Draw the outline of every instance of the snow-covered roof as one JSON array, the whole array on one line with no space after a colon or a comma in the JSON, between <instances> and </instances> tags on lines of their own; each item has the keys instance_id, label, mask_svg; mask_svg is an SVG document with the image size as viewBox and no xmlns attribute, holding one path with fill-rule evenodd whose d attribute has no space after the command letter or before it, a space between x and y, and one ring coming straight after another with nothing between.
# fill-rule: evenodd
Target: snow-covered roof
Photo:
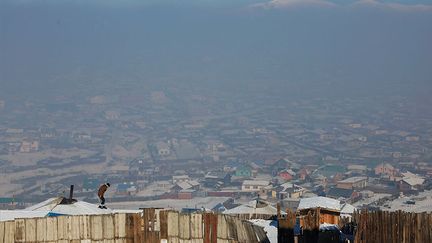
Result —
<instances>
[{"instance_id":1,"label":"snow-covered roof","mask_svg":"<svg viewBox=\"0 0 432 243\"><path fill-rule=\"evenodd\" d=\"M37 211L17 210L0 210L0 222L5 221L9 221L13 220L17 218L29 218L44 217L50 212L48 211Z\"/></svg>"},{"instance_id":2,"label":"snow-covered roof","mask_svg":"<svg viewBox=\"0 0 432 243\"><path fill-rule=\"evenodd\" d=\"M191 189L192 187L200 185L200 183L196 181L192 180L190 181L181 181L176 183L181 189L186 190Z\"/></svg>"},{"instance_id":3,"label":"snow-covered roof","mask_svg":"<svg viewBox=\"0 0 432 243\"><path fill-rule=\"evenodd\" d=\"M413 178L419 177L421 177L409 171L408 171L404 173L401 173L402 177L406 178L405 177Z\"/></svg>"},{"instance_id":4,"label":"snow-covered roof","mask_svg":"<svg viewBox=\"0 0 432 243\"><path fill-rule=\"evenodd\" d=\"M422 185L424 183L425 179L421 178L413 178L407 177L409 178L403 178L402 180L411 186Z\"/></svg>"},{"instance_id":5,"label":"snow-covered roof","mask_svg":"<svg viewBox=\"0 0 432 243\"><path fill-rule=\"evenodd\" d=\"M408 184L412 186L421 185L424 183L425 179L422 177L418 175L412 173L408 171L405 173L401 173L403 177L402 180Z\"/></svg>"},{"instance_id":6,"label":"snow-covered roof","mask_svg":"<svg viewBox=\"0 0 432 243\"><path fill-rule=\"evenodd\" d=\"M63 197L51 198L42 202L27 208L23 210L0 210L0 221L12 220L16 218L30 218L50 216L57 215L85 215L108 214L114 213L116 212L110 209L102 209L98 208L98 205L89 203L82 201L76 201L69 203L61 203L64 199Z\"/></svg>"},{"instance_id":7,"label":"snow-covered roof","mask_svg":"<svg viewBox=\"0 0 432 243\"><path fill-rule=\"evenodd\" d=\"M308 198L302 198L298 207L298 210L308 209L317 208L321 208L339 211L341 210L340 202L341 201L330 198L324 197L312 197Z\"/></svg>"},{"instance_id":8,"label":"snow-covered roof","mask_svg":"<svg viewBox=\"0 0 432 243\"><path fill-rule=\"evenodd\" d=\"M353 214L357 209L357 208L350 204L346 203L342 205L341 210L341 214Z\"/></svg>"},{"instance_id":9,"label":"snow-covered roof","mask_svg":"<svg viewBox=\"0 0 432 243\"><path fill-rule=\"evenodd\" d=\"M182 189L184 190L192 188L193 186L187 182L177 182L176 184Z\"/></svg>"},{"instance_id":10,"label":"snow-covered roof","mask_svg":"<svg viewBox=\"0 0 432 243\"><path fill-rule=\"evenodd\" d=\"M58 198L52 198L38 204L32 206L25 209L27 211L47 211L54 214L75 215L82 215L103 214L107 214L112 213L112 209L102 209L98 208L98 205L89 203L82 201L78 201L68 204L62 204L63 196Z\"/></svg>"},{"instance_id":11,"label":"snow-covered roof","mask_svg":"<svg viewBox=\"0 0 432 243\"><path fill-rule=\"evenodd\" d=\"M194 186L198 186L201 184L199 182L195 180L192 180L188 182L190 185Z\"/></svg>"},{"instance_id":12,"label":"snow-covered roof","mask_svg":"<svg viewBox=\"0 0 432 243\"><path fill-rule=\"evenodd\" d=\"M223 212L225 214L247 214L254 215L252 214L272 215L277 215L277 209L269 204L270 203L260 200L254 200L247 203L249 204L244 204L239 206Z\"/></svg>"},{"instance_id":13,"label":"snow-covered roof","mask_svg":"<svg viewBox=\"0 0 432 243\"><path fill-rule=\"evenodd\" d=\"M362 177L358 176L360 177L351 177L340 181L337 183L354 183L362 181L367 180L367 177Z\"/></svg>"},{"instance_id":14,"label":"snow-covered roof","mask_svg":"<svg viewBox=\"0 0 432 243\"><path fill-rule=\"evenodd\" d=\"M278 235L277 230L278 232L277 225L277 221L273 220L254 219L248 221L253 223L253 224L264 228L264 232L265 231L270 243L277 243L278 239Z\"/></svg>"}]
</instances>

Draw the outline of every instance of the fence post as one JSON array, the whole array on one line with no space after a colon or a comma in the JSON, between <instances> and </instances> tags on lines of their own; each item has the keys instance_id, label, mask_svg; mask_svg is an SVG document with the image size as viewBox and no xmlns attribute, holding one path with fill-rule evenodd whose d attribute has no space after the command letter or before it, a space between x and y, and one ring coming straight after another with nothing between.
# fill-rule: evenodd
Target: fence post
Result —
<instances>
[{"instance_id":1,"label":"fence post","mask_svg":"<svg viewBox=\"0 0 432 243\"><path fill-rule=\"evenodd\" d=\"M304 242L311 243L317 243L319 239L319 230L320 216L320 212L319 208L314 210L310 210L304 217L304 227L303 234Z\"/></svg>"},{"instance_id":2,"label":"fence post","mask_svg":"<svg viewBox=\"0 0 432 243\"><path fill-rule=\"evenodd\" d=\"M280 204L277 204L277 211L278 231L278 242L283 243L294 243L295 240L294 229L296 222L296 217L295 213L290 210L286 209L286 214L284 217L281 213L281 211Z\"/></svg>"}]
</instances>

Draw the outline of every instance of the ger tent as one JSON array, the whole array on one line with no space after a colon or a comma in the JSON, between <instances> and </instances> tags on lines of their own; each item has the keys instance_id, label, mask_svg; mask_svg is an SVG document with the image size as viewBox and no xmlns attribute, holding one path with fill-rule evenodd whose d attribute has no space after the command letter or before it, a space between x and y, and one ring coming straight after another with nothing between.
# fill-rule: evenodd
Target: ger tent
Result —
<instances>
[{"instance_id":1,"label":"ger tent","mask_svg":"<svg viewBox=\"0 0 432 243\"><path fill-rule=\"evenodd\" d=\"M55 198L51 198L42 202L22 210L0 210L0 221L4 221L13 220L17 218L27 218L44 217L48 217L64 215L87 215L106 214L110 214L114 212L110 209L100 209L97 205L73 199L69 199L64 197L57 197Z\"/></svg>"}]
</instances>

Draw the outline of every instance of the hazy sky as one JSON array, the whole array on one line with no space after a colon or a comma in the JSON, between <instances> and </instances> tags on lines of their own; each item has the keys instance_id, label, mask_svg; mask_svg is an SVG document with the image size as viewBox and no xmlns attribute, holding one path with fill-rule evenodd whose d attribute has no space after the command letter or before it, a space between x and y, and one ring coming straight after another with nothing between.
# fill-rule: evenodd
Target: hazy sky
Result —
<instances>
[{"instance_id":1,"label":"hazy sky","mask_svg":"<svg viewBox=\"0 0 432 243\"><path fill-rule=\"evenodd\" d=\"M187 0L183 1L165 0L0 0L0 92L5 93L57 87L79 88L81 82L155 82L166 79L206 84L238 82L243 85L270 83L280 86L291 83L304 84L305 88L315 86L346 90L356 90L360 87L366 90L378 88L382 90L388 89L428 91L432 90L432 0L385 1L365 0L275 0L269 1Z\"/></svg>"}]
</instances>

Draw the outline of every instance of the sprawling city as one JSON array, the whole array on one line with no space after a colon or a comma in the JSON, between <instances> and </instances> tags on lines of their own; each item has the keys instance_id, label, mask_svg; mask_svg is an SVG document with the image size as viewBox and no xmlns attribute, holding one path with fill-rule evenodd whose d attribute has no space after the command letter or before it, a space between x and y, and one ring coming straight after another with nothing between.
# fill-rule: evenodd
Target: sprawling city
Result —
<instances>
[{"instance_id":1,"label":"sprawling city","mask_svg":"<svg viewBox=\"0 0 432 243\"><path fill-rule=\"evenodd\" d=\"M415 211L426 206L421 202L431 200L432 176L432 132L432 121L426 112L419 119L412 107L416 105L397 96L380 108L372 105L381 102L369 99L344 99L340 101L317 99L298 101L294 98L278 99L271 95L257 95L250 97L208 90L181 91L174 87L163 90L139 93L132 95L98 95L85 97L79 102L62 97L54 104L32 101L14 102L2 101L1 148L1 192L4 197L3 208L24 206L67 192L70 184L76 185L75 194L89 201L96 201L98 185L108 181L113 185L109 199L116 205L168 199L187 200L194 208L196 203L205 205L207 197L221 197L211 201L225 203L230 199L246 201L259 197L274 202L281 200L296 201L308 195L324 195L352 203L359 207L378 207L387 211L390 204L394 210L402 208ZM418 205L406 204L413 199L423 198Z\"/></svg>"}]
</instances>

